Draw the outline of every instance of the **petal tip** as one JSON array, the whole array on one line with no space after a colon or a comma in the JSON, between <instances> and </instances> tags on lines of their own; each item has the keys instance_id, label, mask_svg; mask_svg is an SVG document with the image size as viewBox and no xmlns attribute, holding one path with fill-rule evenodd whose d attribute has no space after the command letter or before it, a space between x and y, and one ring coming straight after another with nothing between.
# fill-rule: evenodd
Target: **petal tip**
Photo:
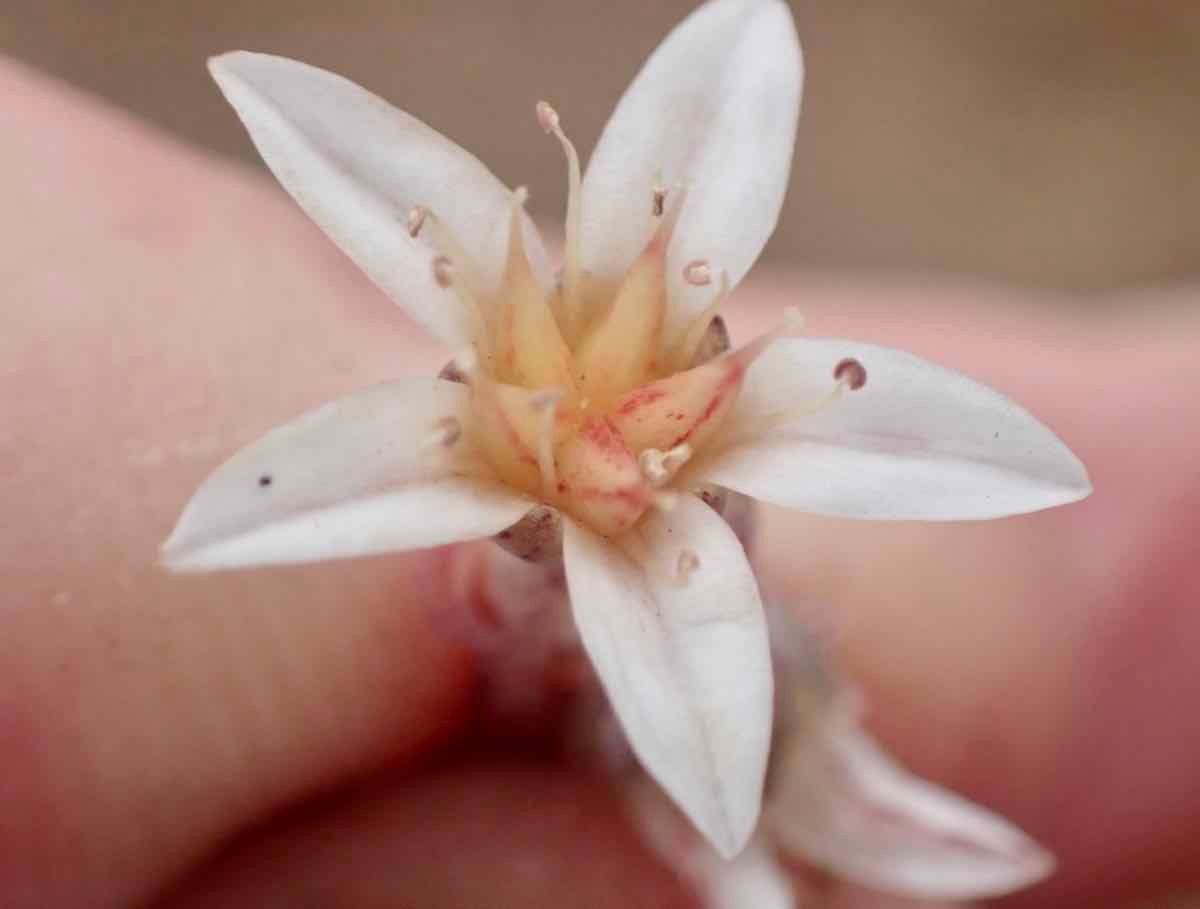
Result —
<instances>
[{"instance_id":1,"label":"petal tip","mask_svg":"<svg viewBox=\"0 0 1200 909\"><path fill-rule=\"evenodd\" d=\"M159 548L157 561L160 567L172 573L191 573L210 569L203 562L202 557L203 551L187 540L186 535L180 533L182 524L178 524Z\"/></svg>"},{"instance_id":2,"label":"petal tip","mask_svg":"<svg viewBox=\"0 0 1200 909\"><path fill-rule=\"evenodd\" d=\"M1092 494L1094 488L1088 469L1081 459L1064 443L1060 439L1056 439L1061 454L1060 478L1057 485L1060 493L1058 500L1041 507L1045 508L1074 503L1087 498Z\"/></svg>"},{"instance_id":3,"label":"petal tip","mask_svg":"<svg viewBox=\"0 0 1200 909\"><path fill-rule=\"evenodd\" d=\"M193 564L189 558L189 554L186 550L164 543L159 550L157 563L159 567L168 572L178 574L195 572L201 569Z\"/></svg>"},{"instance_id":4,"label":"petal tip","mask_svg":"<svg viewBox=\"0 0 1200 909\"><path fill-rule=\"evenodd\" d=\"M1014 869L1014 880L1013 889L1020 889L1034 884L1044 880L1054 873L1057 867L1057 861L1054 855L1050 851L1031 839L1027 839L1017 860L1018 869Z\"/></svg>"},{"instance_id":5,"label":"petal tip","mask_svg":"<svg viewBox=\"0 0 1200 909\"><path fill-rule=\"evenodd\" d=\"M1076 496L1075 501L1079 501L1088 497L1094 492L1094 486L1090 474L1086 466L1076 457L1072 455L1075 459L1076 463L1076 481L1075 488Z\"/></svg>"},{"instance_id":6,"label":"petal tip","mask_svg":"<svg viewBox=\"0 0 1200 909\"><path fill-rule=\"evenodd\" d=\"M752 813L742 818L735 818L727 811L718 826L714 828L706 826L703 831L718 854L727 861L735 858L745 850L757 826L759 814L758 808L760 800L756 800L755 809Z\"/></svg>"},{"instance_id":7,"label":"petal tip","mask_svg":"<svg viewBox=\"0 0 1200 909\"><path fill-rule=\"evenodd\" d=\"M252 58L262 56L253 52L242 50L234 50L211 56L206 60L206 66L213 79L219 83L235 75L234 71L240 63Z\"/></svg>"}]
</instances>

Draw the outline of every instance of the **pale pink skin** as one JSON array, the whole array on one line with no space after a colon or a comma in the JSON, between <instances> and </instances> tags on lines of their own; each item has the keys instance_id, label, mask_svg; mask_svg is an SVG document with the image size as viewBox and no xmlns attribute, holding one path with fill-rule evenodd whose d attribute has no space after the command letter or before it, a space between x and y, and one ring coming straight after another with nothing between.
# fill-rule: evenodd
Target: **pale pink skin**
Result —
<instances>
[{"instance_id":1,"label":"pale pink skin","mask_svg":"<svg viewBox=\"0 0 1200 909\"><path fill-rule=\"evenodd\" d=\"M477 547L279 570L180 578L156 568L156 549L193 487L227 452L297 412L378 379L439 368L439 355L266 179L234 171L16 66L0 64L0 92L11 129L0 146L0 271L5 277L0 355L0 512L6 519L0 562L0 906L140 906L157 893L166 906L291 906L314 891L364 906L385 898L427 908L514 904L689 906L688 894L640 845L602 783L549 763L446 746L472 735L473 659L428 623L429 604L467 608L454 579L485 551ZM1081 505L989 524L877 526L770 513L759 548L774 593L835 604L847 666L868 691L871 725L909 766L1008 816L1060 856L1060 874L1005 906L1077 905L1200 882L1200 663L1196 540L1200 538L1200 476L1195 469L1200 323L1162 294L1135 296L1105 317L1014 302L1012 294L762 272L727 307L738 339L776 323L784 303L800 303L815 334L840 334L909 349L1003 389L1054 428L1088 465L1097 492ZM843 888L846 905L874 905L862 894Z\"/></svg>"}]
</instances>

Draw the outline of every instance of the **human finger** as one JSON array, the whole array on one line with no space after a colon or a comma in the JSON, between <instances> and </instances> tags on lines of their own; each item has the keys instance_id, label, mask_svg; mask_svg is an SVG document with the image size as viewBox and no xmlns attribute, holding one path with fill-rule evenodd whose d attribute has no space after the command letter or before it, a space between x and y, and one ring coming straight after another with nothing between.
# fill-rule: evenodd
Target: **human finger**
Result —
<instances>
[{"instance_id":1,"label":"human finger","mask_svg":"<svg viewBox=\"0 0 1200 909\"><path fill-rule=\"evenodd\" d=\"M1200 642L1200 620L1194 608L1200 586L1190 553L1199 527L1200 481L1192 468L1200 423L1190 388L1200 384L1200 325L1184 294L1146 294L1086 318L1067 301L1020 302L1001 291L894 282L886 295L855 284L840 290L808 279L767 290L764 312L801 297L814 333L856 337L904 348L969 373L1017 399L1063 436L1090 469L1096 492L1078 505L1004 521L950 525L873 524L766 513L761 564L777 596L801 604L821 604L815 619L836 624L844 664L867 693L869 723L910 766L1010 817L1053 850L1060 861L1059 873L1013 903L1053 905L1195 883L1200 797L1192 769L1200 738L1200 721L1173 706L1200 701L1200 679L1191 656Z\"/></svg>"},{"instance_id":2,"label":"human finger","mask_svg":"<svg viewBox=\"0 0 1200 909\"><path fill-rule=\"evenodd\" d=\"M465 715L471 670L462 653L428 628L425 603L453 598L448 551L303 569L178 578L158 566L157 549L193 487L213 465L253 435L325 398L388 375L413 349L400 319L391 337L378 327L395 313L265 184L171 143L146 127L12 64L2 64L0 78L7 113L23 126L8 133L0 154L0 272L5 275L6 330L0 338L0 400L4 401L0 490L5 526L0 572L5 581L0 625L0 903L9 906L122 906L143 898L236 831L295 800L386 763L410 760L453 732Z\"/></svg>"}]
</instances>

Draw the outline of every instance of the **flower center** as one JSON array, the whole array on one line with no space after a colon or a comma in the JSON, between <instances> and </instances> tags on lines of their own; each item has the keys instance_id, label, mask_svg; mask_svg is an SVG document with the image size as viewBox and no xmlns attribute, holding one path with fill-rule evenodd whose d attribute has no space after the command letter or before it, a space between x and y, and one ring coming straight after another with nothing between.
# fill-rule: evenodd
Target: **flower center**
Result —
<instances>
[{"instance_id":1,"label":"flower center","mask_svg":"<svg viewBox=\"0 0 1200 909\"><path fill-rule=\"evenodd\" d=\"M775 336L774 332L743 348L697 363L717 309L729 290L728 274L704 260L689 261L680 277L693 286L715 286L712 303L677 336L668 337L664 327L667 303L667 249L686 194L649 186L647 204L659 223L648 245L615 286L591 278L580 265L581 178L578 156L553 108L544 102L537 104L538 123L561 144L567 160L569 184L563 269L558 287L548 294L535 278L524 248L526 190L514 190L510 212L508 256L500 286L488 289L462 247L434 212L420 206L409 213L409 233L426 235L438 252L431 263L436 282L453 290L472 317L472 347L455 358L453 371L472 389L469 425L435 427L430 437L433 444L454 445L460 434L469 434L502 481L569 514L605 536L628 531L650 507L670 508L675 498L668 488L687 464L715 436L735 402L747 366Z\"/></svg>"}]
</instances>

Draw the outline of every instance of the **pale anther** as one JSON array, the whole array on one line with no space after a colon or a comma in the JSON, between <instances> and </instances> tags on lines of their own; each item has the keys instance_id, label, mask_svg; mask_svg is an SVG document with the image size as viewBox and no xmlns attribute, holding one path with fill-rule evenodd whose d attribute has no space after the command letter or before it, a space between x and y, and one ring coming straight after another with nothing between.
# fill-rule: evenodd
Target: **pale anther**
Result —
<instances>
[{"instance_id":1,"label":"pale anther","mask_svg":"<svg viewBox=\"0 0 1200 909\"><path fill-rule=\"evenodd\" d=\"M462 425L456 417L445 417L435 423L429 436L421 443L424 449L439 447L449 448L455 445L462 436Z\"/></svg>"},{"instance_id":2,"label":"pale anther","mask_svg":"<svg viewBox=\"0 0 1200 909\"><path fill-rule=\"evenodd\" d=\"M535 109L539 124L546 133L552 133L559 128L560 122L559 117L555 109L547 101L539 101Z\"/></svg>"},{"instance_id":3,"label":"pale anther","mask_svg":"<svg viewBox=\"0 0 1200 909\"><path fill-rule=\"evenodd\" d=\"M458 374L468 380L478 371L479 359L477 354L473 348L466 348L455 355L448 365L452 365Z\"/></svg>"},{"instance_id":4,"label":"pale anther","mask_svg":"<svg viewBox=\"0 0 1200 909\"><path fill-rule=\"evenodd\" d=\"M689 444L683 443L665 452L652 448L643 450L639 455L638 460L639 467L643 475L652 486L661 486L670 481L676 473L692 456L692 449Z\"/></svg>"},{"instance_id":5,"label":"pale anther","mask_svg":"<svg viewBox=\"0 0 1200 909\"><path fill-rule=\"evenodd\" d=\"M706 286L712 283L712 270L709 264L706 260L694 260L686 265L683 270L683 275L686 282L691 285L696 286Z\"/></svg>"},{"instance_id":6,"label":"pale anther","mask_svg":"<svg viewBox=\"0 0 1200 909\"><path fill-rule=\"evenodd\" d=\"M424 225L429 213L428 209L422 206L414 206L408 213L406 220L406 228L410 236L415 239L419 235L421 230Z\"/></svg>"},{"instance_id":7,"label":"pale anther","mask_svg":"<svg viewBox=\"0 0 1200 909\"><path fill-rule=\"evenodd\" d=\"M454 275L454 269L450 260L444 256L436 256L433 261L432 266L435 281L440 288L448 288L452 286Z\"/></svg>"},{"instance_id":8,"label":"pale anther","mask_svg":"<svg viewBox=\"0 0 1200 909\"><path fill-rule=\"evenodd\" d=\"M700 560L697 554L692 550L688 549L684 549L680 551L676 564L676 579L681 584L686 585L691 577L700 566Z\"/></svg>"},{"instance_id":9,"label":"pale anther","mask_svg":"<svg viewBox=\"0 0 1200 909\"><path fill-rule=\"evenodd\" d=\"M842 383L852 391L860 389L864 386L867 380L867 372L861 362L853 358L845 358L836 365L833 372L834 379Z\"/></svg>"},{"instance_id":10,"label":"pale anther","mask_svg":"<svg viewBox=\"0 0 1200 909\"><path fill-rule=\"evenodd\" d=\"M710 329L717 317L717 312L728 293L730 284L728 273L724 268L719 270L720 285L712 300L702 313L688 327L680 340L676 354L678 368L683 369L705 362L713 356L726 351L729 347L729 338L723 322L719 325L717 337L709 339ZM715 341L719 350L714 349L708 356L701 356L701 346L710 340Z\"/></svg>"}]
</instances>

